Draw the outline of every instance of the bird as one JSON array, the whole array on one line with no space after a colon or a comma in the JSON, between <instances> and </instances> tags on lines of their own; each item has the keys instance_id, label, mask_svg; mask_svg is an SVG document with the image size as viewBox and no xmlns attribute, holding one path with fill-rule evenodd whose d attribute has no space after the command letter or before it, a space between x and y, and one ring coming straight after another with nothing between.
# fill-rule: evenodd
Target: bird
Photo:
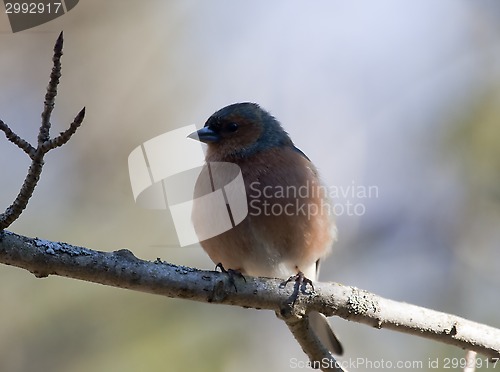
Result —
<instances>
[{"instance_id":1,"label":"bird","mask_svg":"<svg viewBox=\"0 0 500 372\"><path fill-rule=\"evenodd\" d=\"M229 105L217 111L209 117L202 128L188 136L207 144L205 159L207 165L225 162L236 164L241 170L246 192L248 213L240 223L223 233L201 241L201 246L215 264L242 275L288 279L294 277L317 281L320 263L331 251L337 232L326 188L321 181L317 169L306 155L296 147L278 120L254 102L242 102ZM323 345L334 354L343 355L343 348L324 315L317 312L309 312L307 320L311 328ZM210 225L205 213L200 210L205 207L193 203L192 219L195 226ZM200 176L195 187L195 198L207 192Z\"/></svg>"}]
</instances>

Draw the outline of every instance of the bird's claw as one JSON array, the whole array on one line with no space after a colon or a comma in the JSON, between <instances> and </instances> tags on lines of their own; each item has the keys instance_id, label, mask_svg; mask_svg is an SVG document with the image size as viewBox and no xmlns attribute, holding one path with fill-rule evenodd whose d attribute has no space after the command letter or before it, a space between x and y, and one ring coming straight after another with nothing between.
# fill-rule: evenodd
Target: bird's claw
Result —
<instances>
[{"instance_id":1,"label":"bird's claw","mask_svg":"<svg viewBox=\"0 0 500 372\"><path fill-rule=\"evenodd\" d=\"M231 284L234 288L237 293L237 289L234 278L237 277L242 278L245 282L246 284L246 279L242 273L238 270L230 269L225 269L222 263L218 263L215 268L215 272L219 268L221 272L227 274L229 279L229 284Z\"/></svg>"},{"instance_id":2,"label":"bird's claw","mask_svg":"<svg viewBox=\"0 0 500 372\"><path fill-rule=\"evenodd\" d=\"M314 291L314 286L312 280L306 277L303 272L299 271L296 275L291 276L285 281L281 283L280 287L284 288L289 283L292 281L295 281L294 291L289 300L293 308L299 295L299 291L305 294L312 294ZM306 290L308 284L312 287L312 291L308 293Z\"/></svg>"}]
</instances>

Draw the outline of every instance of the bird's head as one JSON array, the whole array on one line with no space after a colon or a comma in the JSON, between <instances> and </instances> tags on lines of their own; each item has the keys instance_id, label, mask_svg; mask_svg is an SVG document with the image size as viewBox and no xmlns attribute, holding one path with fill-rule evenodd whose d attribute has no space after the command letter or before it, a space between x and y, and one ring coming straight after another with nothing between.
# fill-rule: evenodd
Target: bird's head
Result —
<instances>
[{"instance_id":1,"label":"bird's head","mask_svg":"<svg viewBox=\"0 0 500 372\"><path fill-rule=\"evenodd\" d=\"M271 115L255 103L246 102L244 103L238 103L227 106L214 113L206 122L203 128L189 135L189 137L208 144L207 158L222 160L240 159L251 156L261 151L275 147L293 145L288 135L283 129L278 121Z\"/></svg>"}]
</instances>

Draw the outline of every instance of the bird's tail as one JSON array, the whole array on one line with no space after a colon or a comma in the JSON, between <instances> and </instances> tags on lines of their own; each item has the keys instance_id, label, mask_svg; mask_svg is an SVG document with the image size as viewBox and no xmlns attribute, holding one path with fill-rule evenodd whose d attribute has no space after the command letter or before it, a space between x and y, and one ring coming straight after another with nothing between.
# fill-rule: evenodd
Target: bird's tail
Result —
<instances>
[{"instance_id":1,"label":"bird's tail","mask_svg":"<svg viewBox=\"0 0 500 372\"><path fill-rule=\"evenodd\" d=\"M323 314L316 312L311 312L308 314L309 318L309 325L315 334L326 348L331 352L339 356L343 354L343 349L342 345L335 335L327 319Z\"/></svg>"}]
</instances>

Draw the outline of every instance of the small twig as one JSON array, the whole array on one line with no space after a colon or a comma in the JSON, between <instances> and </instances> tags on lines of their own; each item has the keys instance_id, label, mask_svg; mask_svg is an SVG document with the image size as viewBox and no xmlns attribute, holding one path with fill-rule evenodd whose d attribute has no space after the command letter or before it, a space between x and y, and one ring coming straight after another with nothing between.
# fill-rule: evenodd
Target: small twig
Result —
<instances>
[{"instance_id":1,"label":"small twig","mask_svg":"<svg viewBox=\"0 0 500 372\"><path fill-rule=\"evenodd\" d=\"M85 114L85 107L80 111L68 129L55 138L50 139L51 115L55 105L55 99L57 95L57 88L61 74L61 64L60 60L62 55L63 41L63 33L61 32L54 46L53 63L53 67L50 75L50 79L44 101L44 109L41 116L42 120L38 136L38 144L36 148L13 132L4 122L0 120L0 130L4 132L8 140L16 145L29 155L32 161L22 186L17 196L10 206L6 208L5 212L0 215L0 231L11 225L21 214L26 207L35 189L40 177L43 167L45 154L52 149L63 145L71 138L83 121Z\"/></svg>"},{"instance_id":2,"label":"small twig","mask_svg":"<svg viewBox=\"0 0 500 372\"><path fill-rule=\"evenodd\" d=\"M82 123L85 116L85 106L77 115L72 123L71 123L69 128L65 131L60 133L60 135L52 139L45 141L42 146L43 152L47 152L54 148L62 146L69 141L69 140L79 127Z\"/></svg>"},{"instance_id":3,"label":"small twig","mask_svg":"<svg viewBox=\"0 0 500 372\"><path fill-rule=\"evenodd\" d=\"M0 130L4 132L8 140L16 145L32 158L33 158L35 151L35 149L31 144L20 137L9 128L7 124L5 124L1 119L0 122Z\"/></svg>"},{"instance_id":4,"label":"small twig","mask_svg":"<svg viewBox=\"0 0 500 372\"><path fill-rule=\"evenodd\" d=\"M42 121L38 137L38 146L40 146L49 139L50 134L49 132L51 124L50 120L55 104L55 99L57 95L57 88L61 74L61 64L60 60L62 55L63 41L63 32L61 32L55 44L53 58L52 57L53 67L50 75L50 79L44 101L44 109L41 116L42 117Z\"/></svg>"}]
</instances>

